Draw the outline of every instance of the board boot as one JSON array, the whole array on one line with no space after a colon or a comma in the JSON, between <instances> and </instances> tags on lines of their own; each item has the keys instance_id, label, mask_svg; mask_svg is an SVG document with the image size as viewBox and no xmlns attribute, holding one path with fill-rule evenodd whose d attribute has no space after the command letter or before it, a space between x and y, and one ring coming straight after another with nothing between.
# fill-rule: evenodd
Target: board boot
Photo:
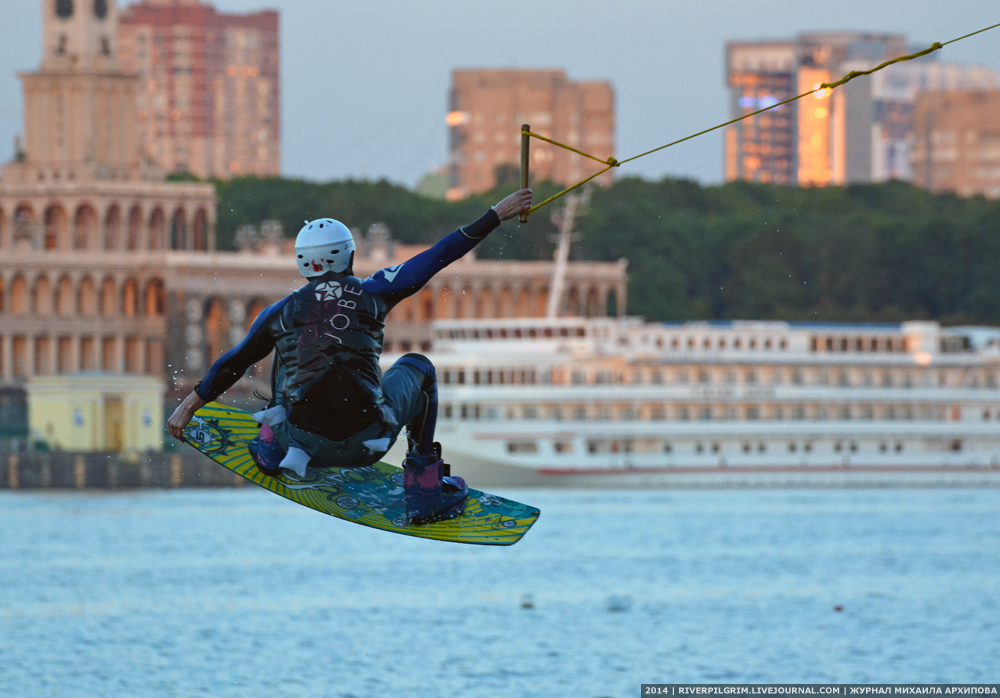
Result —
<instances>
[{"instance_id":1,"label":"board boot","mask_svg":"<svg viewBox=\"0 0 1000 698\"><path fill-rule=\"evenodd\" d=\"M441 457L439 448L436 443L435 452L429 455L409 453L403 463L404 477L404 491L407 513L413 526L454 518L463 513L468 495L468 488L463 478L444 475L450 470Z\"/></svg>"},{"instance_id":2,"label":"board boot","mask_svg":"<svg viewBox=\"0 0 1000 698\"><path fill-rule=\"evenodd\" d=\"M286 454L285 450L281 448L270 426L263 424L257 437L253 438L248 444L248 450L254 462L262 473L274 477L278 476L282 470L280 465Z\"/></svg>"}]
</instances>

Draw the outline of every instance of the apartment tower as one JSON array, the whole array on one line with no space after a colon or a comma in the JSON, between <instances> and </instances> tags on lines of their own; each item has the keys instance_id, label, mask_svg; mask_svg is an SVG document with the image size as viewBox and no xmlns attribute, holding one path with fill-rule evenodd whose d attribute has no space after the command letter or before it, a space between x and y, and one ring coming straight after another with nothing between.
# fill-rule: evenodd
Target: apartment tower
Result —
<instances>
[{"instance_id":1,"label":"apartment tower","mask_svg":"<svg viewBox=\"0 0 1000 698\"><path fill-rule=\"evenodd\" d=\"M246 175L270 176L280 173L280 98L278 12L266 11L243 15L219 13L213 6L194 0L143 0L124 9L119 19L118 40L122 68L139 74L142 79L137 112L145 147L150 157L170 173L187 172L201 178L229 178Z\"/></svg>"},{"instance_id":2,"label":"apartment tower","mask_svg":"<svg viewBox=\"0 0 1000 698\"><path fill-rule=\"evenodd\" d=\"M614 155L614 91L608 81L571 81L563 71L551 69L471 69L454 71L448 118L450 141L450 185L448 197L454 199L489 190L496 186L498 172L518 170L520 161L521 124L528 123L535 132L568 144L603 159ZM574 183L600 168L599 164L569 151L533 140L530 166L532 181L549 180L566 185ZM600 184L611 183L613 176L611 170L596 180Z\"/></svg>"}]
</instances>

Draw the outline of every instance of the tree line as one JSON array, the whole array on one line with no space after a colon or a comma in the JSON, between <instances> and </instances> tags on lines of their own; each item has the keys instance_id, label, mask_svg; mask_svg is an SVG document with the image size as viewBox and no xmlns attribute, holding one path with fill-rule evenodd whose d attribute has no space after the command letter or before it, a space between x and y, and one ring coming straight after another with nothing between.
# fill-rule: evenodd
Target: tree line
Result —
<instances>
[{"instance_id":1,"label":"tree line","mask_svg":"<svg viewBox=\"0 0 1000 698\"><path fill-rule=\"evenodd\" d=\"M818 188L793 188L743 182L705 186L689 180L668 178L657 182L625 177L611 186L594 190L588 210L576 220L580 239L574 246L573 258L597 261L629 260L628 312L651 320L752 319L847 321L897 321L907 319L936 319L946 323L1000 324L1000 201L932 194L902 182ZM331 216L362 232L375 222L384 222L401 243L429 243L477 217L516 186L510 182L486 194L452 202L430 199L388 182L349 181L321 183L279 178L245 178L216 183L219 196L218 240L220 249L233 249L233 234L240 225L280 219L287 236L293 236L307 219ZM508 222L477 249L480 258L550 259L554 249L552 213L558 202L536 212L526 225ZM559 188L545 181L534 186L537 202Z\"/></svg>"}]
</instances>

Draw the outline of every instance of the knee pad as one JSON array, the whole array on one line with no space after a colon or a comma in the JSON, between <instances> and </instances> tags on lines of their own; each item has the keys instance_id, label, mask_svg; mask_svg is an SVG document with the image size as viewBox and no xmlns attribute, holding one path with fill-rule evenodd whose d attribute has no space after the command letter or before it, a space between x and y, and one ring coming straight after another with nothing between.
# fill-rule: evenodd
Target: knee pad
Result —
<instances>
[{"instance_id":1,"label":"knee pad","mask_svg":"<svg viewBox=\"0 0 1000 698\"><path fill-rule=\"evenodd\" d=\"M398 365L403 365L411 367L415 369L425 377L424 384L425 388L432 384L436 383L436 371L434 365L426 356L416 353L408 353L395 362Z\"/></svg>"}]
</instances>

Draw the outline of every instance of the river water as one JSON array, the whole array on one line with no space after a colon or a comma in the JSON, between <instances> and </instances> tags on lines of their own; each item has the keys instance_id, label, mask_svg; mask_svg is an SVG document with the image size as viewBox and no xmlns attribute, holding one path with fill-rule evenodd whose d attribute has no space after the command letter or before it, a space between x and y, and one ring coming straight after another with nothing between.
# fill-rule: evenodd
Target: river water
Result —
<instances>
[{"instance_id":1,"label":"river water","mask_svg":"<svg viewBox=\"0 0 1000 698\"><path fill-rule=\"evenodd\" d=\"M0 696L180 696L459 696L637 696L642 682L988 682L1000 676L1000 490L808 490L616 492L520 490L503 493L541 508L542 518L520 543L510 548L481 548L405 538L328 518L257 489L123 493L0 493Z\"/></svg>"}]
</instances>

